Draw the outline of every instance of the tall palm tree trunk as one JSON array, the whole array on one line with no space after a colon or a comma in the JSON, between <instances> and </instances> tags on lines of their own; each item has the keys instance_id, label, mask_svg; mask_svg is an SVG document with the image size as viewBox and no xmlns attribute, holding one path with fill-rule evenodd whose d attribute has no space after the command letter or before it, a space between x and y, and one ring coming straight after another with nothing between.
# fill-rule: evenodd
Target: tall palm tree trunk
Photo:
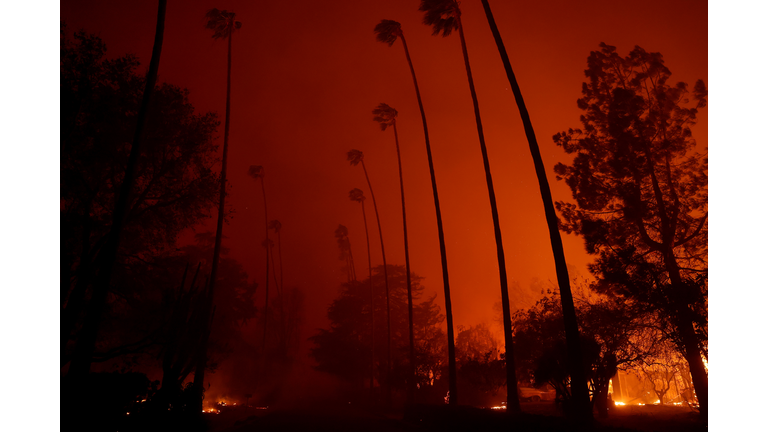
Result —
<instances>
[{"instance_id":1,"label":"tall palm tree trunk","mask_svg":"<svg viewBox=\"0 0 768 432\"><path fill-rule=\"evenodd\" d=\"M400 34L411 73L422 120L429 168L434 201L435 205L441 261L442 274L444 289L445 308L447 325L448 353L449 361L449 391L452 396L450 400L451 405L456 403L457 385L457 379L455 353L455 346L454 331L447 259L447 255L440 206L428 130L425 113L414 68L409 53L404 35Z\"/></svg>"},{"instance_id":2,"label":"tall palm tree trunk","mask_svg":"<svg viewBox=\"0 0 768 432\"><path fill-rule=\"evenodd\" d=\"M272 266L273 280L274 280L278 295L277 297L279 313L279 318L280 320L278 324L279 354L285 358L286 352L285 327L284 312L283 295L282 284L278 283L276 267L276 262L273 251L274 247L270 244L269 250ZM279 231L278 236L279 238Z\"/></svg>"},{"instance_id":3,"label":"tall palm tree trunk","mask_svg":"<svg viewBox=\"0 0 768 432\"><path fill-rule=\"evenodd\" d=\"M371 184L364 161L362 159L361 162L371 195L374 207L380 238L384 271L385 292L386 300L387 322L387 355L385 381L385 394L387 406L391 406L392 401L391 396L391 385L390 381L391 363L391 332L390 309L390 304L388 280L386 259L385 254L385 249L381 225L374 193Z\"/></svg>"},{"instance_id":4,"label":"tall palm tree trunk","mask_svg":"<svg viewBox=\"0 0 768 432\"><path fill-rule=\"evenodd\" d=\"M571 392L577 415L583 416L587 419L591 419L592 415L586 377L583 369L579 332L562 241L558 227L558 220L555 210L543 162L532 124L519 86L517 82L508 56L488 2L487 0L481 0L488 22L492 32L520 113L529 147L534 164L546 217L555 263L564 321L569 359L569 372L572 378Z\"/></svg>"},{"instance_id":5,"label":"tall palm tree trunk","mask_svg":"<svg viewBox=\"0 0 768 432\"><path fill-rule=\"evenodd\" d=\"M364 221L364 225L366 237L367 253L369 272L370 309L371 315L371 360L370 383L370 389L371 401L373 401L374 393L375 358L375 342L374 319L374 297L372 277L372 269L369 234L367 226L367 220L364 207L364 201L360 201L362 209Z\"/></svg>"},{"instance_id":6,"label":"tall palm tree trunk","mask_svg":"<svg viewBox=\"0 0 768 432\"><path fill-rule=\"evenodd\" d=\"M402 171L402 166L400 153L399 142L396 126L396 122L393 121L393 128L395 139L397 154L400 184L401 202L403 217L403 233L405 254L406 276L408 311L409 335L409 373L407 385L407 402L413 403L414 399L415 379L415 358L414 341L413 318L413 305L411 283L411 278L409 252L406 217L406 206L404 194L404 185Z\"/></svg>"},{"instance_id":7,"label":"tall palm tree trunk","mask_svg":"<svg viewBox=\"0 0 768 432\"><path fill-rule=\"evenodd\" d=\"M282 292L283 286L284 288L283 281L283 264L281 248L281 235L279 230L277 231L278 243L279 267L280 267L280 289Z\"/></svg>"},{"instance_id":8,"label":"tall palm tree trunk","mask_svg":"<svg viewBox=\"0 0 768 432\"><path fill-rule=\"evenodd\" d=\"M458 13L456 17L462 49L472 100L485 171L494 228L501 287L502 306L504 325L507 386L507 412L514 413L520 412L519 398L517 392L517 383L514 362L513 339L511 327L511 317L509 301L507 276L500 224L496 200L485 141L477 97L472 76L462 23Z\"/></svg>"},{"instance_id":9,"label":"tall palm tree trunk","mask_svg":"<svg viewBox=\"0 0 768 432\"><path fill-rule=\"evenodd\" d=\"M141 142L149 104L156 83L163 41L167 0L159 0L158 7L156 30L152 54L146 80L145 87L137 117L137 122L123 182L116 200L112 226L108 234L109 238L103 249L104 259L94 284L92 297L87 309L86 315L82 330L78 339L68 373L73 379L81 380L89 373L101 317L105 306L113 268L120 242L120 238L128 207L131 193L134 185L141 147Z\"/></svg>"},{"instance_id":10,"label":"tall palm tree trunk","mask_svg":"<svg viewBox=\"0 0 768 432\"><path fill-rule=\"evenodd\" d=\"M262 343L262 351L265 359L266 353L266 341L268 325L269 311L269 253L268 238L269 240L268 231L268 218L267 203L264 182L264 178L262 175L261 180L264 206L265 222L265 231L266 265L265 288L265 299L264 322L264 327Z\"/></svg>"},{"instance_id":11,"label":"tall palm tree trunk","mask_svg":"<svg viewBox=\"0 0 768 432\"><path fill-rule=\"evenodd\" d=\"M228 146L231 112L231 68L232 46L232 35L233 31L230 31L228 37L227 64L227 81L224 136L222 163L220 186L220 198L217 219L217 229L215 238L213 259L209 283L210 283L210 298L213 299L217 277L223 233L224 212L226 197ZM204 373L207 361L207 335L204 344L201 349L202 351L199 356L195 379L201 387L204 377ZM202 404L202 388L197 388L201 398ZM206 332L210 332L210 325Z\"/></svg>"}]
</instances>

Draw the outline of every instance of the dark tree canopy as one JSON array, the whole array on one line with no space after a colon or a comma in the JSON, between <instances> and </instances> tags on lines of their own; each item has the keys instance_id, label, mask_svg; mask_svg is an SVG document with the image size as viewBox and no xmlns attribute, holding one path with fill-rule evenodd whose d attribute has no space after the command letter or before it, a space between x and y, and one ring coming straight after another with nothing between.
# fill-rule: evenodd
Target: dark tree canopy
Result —
<instances>
[{"instance_id":1,"label":"dark tree canopy","mask_svg":"<svg viewBox=\"0 0 768 432\"><path fill-rule=\"evenodd\" d=\"M105 45L98 37L81 32L70 35L62 24L60 69L61 101L61 177L60 198L61 247L61 302L63 310L62 361L66 362L66 343L82 309L89 282L98 270L100 254L110 228L117 192L124 174L144 87L144 78L138 74L139 62L131 55L107 59ZM180 232L208 217L215 200L218 177L213 170L218 161L213 137L219 124L214 113L197 114L188 99L188 92L169 84L159 84L153 93L143 134L143 143L137 166L134 193L130 197L120 245L102 334L107 338L99 342L98 351L135 340L132 336L147 335L155 322L140 319L160 305L158 294L162 289L178 286L182 270L166 279L161 275L148 273L150 267L174 252L176 239ZM112 333L112 322L123 318L135 320L135 334L119 336ZM130 319L134 307L142 312Z\"/></svg>"},{"instance_id":2,"label":"dark tree canopy","mask_svg":"<svg viewBox=\"0 0 768 432\"><path fill-rule=\"evenodd\" d=\"M555 143L574 156L572 164L558 164L555 169L559 180L565 180L573 194L577 204L556 203L563 217L563 227L568 232L576 232L585 238L587 252L599 256L593 270L597 276L608 276L602 271L611 265L608 261L619 256L627 256L625 271L642 271L641 264L661 264L665 248L671 248L683 274L688 275L707 268L707 155L698 153L690 128L695 123L698 110L706 105L707 92L702 81L697 81L691 96L685 83L667 84L671 73L664 64L661 54L647 52L637 46L625 59L619 56L614 47L601 44L602 49L591 53L585 73L589 80L583 86L578 105L584 112L581 118L583 129L570 129L554 136ZM630 289L626 284L619 284L616 289Z\"/></svg>"},{"instance_id":3,"label":"dark tree canopy","mask_svg":"<svg viewBox=\"0 0 768 432\"><path fill-rule=\"evenodd\" d=\"M331 322L330 329L321 329L319 333L309 338L316 344L310 353L317 363L317 370L325 371L361 385L367 380L370 369L370 299L369 282L367 278L360 281L354 281L343 284L339 295L328 308L328 317ZM420 282L422 278L412 274L411 278L414 307L414 327L418 362L417 379L423 386L439 376L444 362L445 338L441 325L444 317L435 301L435 296L424 298L424 287ZM404 267L390 265L388 271L391 314L394 376L392 386L398 388L405 388L409 342L407 298ZM386 329L386 304L383 269L381 265L373 269L374 315L376 329ZM385 331L377 331L375 345L377 360L377 379L383 379L383 369L386 358L387 335Z\"/></svg>"},{"instance_id":4,"label":"dark tree canopy","mask_svg":"<svg viewBox=\"0 0 768 432\"><path fill-rule=\"evenodd\" d=\"M625 57L619 56L615 48L601 43L601 50L590 53L586 78L578 104L583 113L581 117L583 129L570 129L554 136L555 143L574 156L571 164L558 164L555 168L558 180L564 180L571 189L576 204L557 202L562 218L562 229L584 236L587 253L597 256L589 270L598 278L594 286L600 292L620 296L646 306L671 322L673 330L672 336L689 364L703 416L708 410L708 378L701 358L706 355L707 322L708 214L708 195L707 156L697 151L690 127L695 124L698 110L706 106L707 90L702 80L697 81L691 93L685 83L670 84L671 71L665 66L661 53L650 53L637 46Z\"/></svg>"},{"instance_id":5,"label":"dark tree canopy","mask_svg":"<svg viewBox=\"0 0 768 432\"><path fill-rule=\"evenodd\" d=\"M121 181L127 159L145 79L138 74L139 62L131 55L113 59L105 59L106 47L98 37L77 32L72 40L61 30L61 177L62 273L74 272L83 260L82 251L90 251L92 261L109 228L117 189ZM144 134L144 144L137 171L136 192L131 198L118 260L143 257L164 251L174 243L179 232L207 217L214 203L218 176L212 171L217 162L214 134L219 123L214 113L197 114L188 100L188 91L169 84L161 84L154 92ZM61 281L67 287L70 281Z\"/></svg>"}]
</instances>

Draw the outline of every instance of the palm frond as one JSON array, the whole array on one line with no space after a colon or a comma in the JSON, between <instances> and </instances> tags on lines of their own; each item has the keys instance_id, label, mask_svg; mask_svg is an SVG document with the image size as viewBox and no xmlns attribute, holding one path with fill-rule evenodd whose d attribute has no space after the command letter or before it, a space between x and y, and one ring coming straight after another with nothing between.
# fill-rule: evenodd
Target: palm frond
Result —
<instances>
[{"instance_id":1,"label":"palm frond","mask_svg":"<svg viewBox=\"0 0 768 432\"><path fill-rule=\"evenodd\" d=\"M448 36L454 30L458 29L458 22L456 18L461 14L458 3L456 0L421 0L419 10L425 12L422 23L433 28L433 37L440 34L444 37Z\"/></svg>"},{"instance_id":2,"label":"palm frond","mask_svg":"<svg viewBox=\"0 0 768 432\"><path fill-rule=\"evenodd\" d=\"M257 180L264 177L265 173L264 168L261 166L251 165L248 170L248 175Z\"/></svg>"},{"instance_id":3,"label":"palm frond","mask_svg":"<svg viewBox=\"0 0 768 432\"><path fill-rule=\"evenodd\" d=\"M353 149L353 150L348 151L347 155L347 159L353 167L357 165L361 162L363 158L363 154L361 151Z\"/></svg>"},{"instance_id":4,"label":"palm frond","mask_svg":"<svg viewBox=\"0 0 768 432\"><path fill-rule=\"evenodd\" d=\"M275 233L279 233L279 232L281 229L282 225L279 220L273 220L268 223L268 228L274 230Z\"/></svg>"},{"instance_id":5,"label":"palm frond","mask_svg":"<svg viewBox=\"0 0 768 432\"><path fill-rule=\"evenodd\" d=\"M340 224L336 230L335 231L335 236L338 238L343 238L348 236L348 228L345 226Z\"/></svg>"},{"instance_id":6,"label":"palm frond","mask_svg":"<svg viewBox=\"0 0 768 432\"><path fill-rule=\"evenodd\" d=\"M238 29L242 26L240 22L234 20L235 14L234 12L228 12L225 10L219 10L215 8L208 11L205 16L207 20L205 28L213 30L212 38L217 39L228 37L233 29Z\"/></svg>"},{"instance_id":7,"label":"palm frond","mask_svg":"<svg viewBox=\"0 0 768 432\"><path fill-rule=\"evenodd\" d=\"M373 120L379 122L381 127L381 131L385 131L387 127L394 124L398 113L397 110L391 107L385 103L380 103L372 112L374 116Z\"/></svg>"},{"instance_id":8,"label":"palm frond","mask_svg":"<svg viewBox=\"0 0 768 432\"><path fill-rule=\"evenodd\" d=\"M363 191L357 188L353 188L349 193L349 196L350 200L357 202L363 202L366 198L364 195Z\"/></svg>"},{"instance_id":9,"label":"palm frond","mask_svg":"<svg viewBox=\"0 0 768 432\"><path fill-rule=\"evenodd\" d=\"M397 38L401 33L401 26L399 22L385 19L375 26L374 31L377 41L388 44L391 47L397 39Z\"/></svg>"}]
</instances>

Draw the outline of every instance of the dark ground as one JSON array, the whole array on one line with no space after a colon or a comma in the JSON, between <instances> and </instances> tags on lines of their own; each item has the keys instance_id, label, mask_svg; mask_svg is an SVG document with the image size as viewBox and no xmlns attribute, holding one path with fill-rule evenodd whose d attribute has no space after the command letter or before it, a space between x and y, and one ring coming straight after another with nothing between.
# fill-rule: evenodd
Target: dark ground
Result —
<instances>
[{"instance_id":1,"label":"dark ground","mask_svg":"<svg viewBox=\"0 0 768 432\"><path fill-rule=\"evenodd\" d=\"M433 406L419 405L406 410L405 415L397 413L374 412L352 404L331 406L310 405L288 409L276 409L224 412L220 414L208 414L204 416L211 432L290 431L461 431L488 430L541 431L629 431L656 432L707 431L707 425L699 419L698 414L685 407L651 406L628 406L615 408L608 419L596 420L592 427L578 427L559 414L552 402L523 403L523 414L513 419L508 418L504 412L462 406L451 409L447 406Z\"/></svg>"}]
</instances>

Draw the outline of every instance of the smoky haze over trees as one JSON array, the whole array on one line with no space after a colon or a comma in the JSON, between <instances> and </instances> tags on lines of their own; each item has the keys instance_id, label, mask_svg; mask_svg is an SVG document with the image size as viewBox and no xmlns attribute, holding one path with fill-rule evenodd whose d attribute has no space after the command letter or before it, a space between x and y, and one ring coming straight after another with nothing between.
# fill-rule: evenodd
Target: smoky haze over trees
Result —
<instances>
[{"instance_id":1,"label":"smoky haze over trees","mask_svg":"<svg viewBox=\"0 0 768 432\"><path fill-rule=\"evenodd\" d=\"M599 429L608 424L651 430L662 422L677 429L706 429L708 406L708 171L706 138L707 88L699 41L688 54L675 34L595 24L590 2L543 11L537 5L479 2L424 0L417 4L317 4L301 1L290 11L281 3L221 9L195 2L165 11L165 2L138 3L133 21L153 23L127 29L120 4L92 7L70 0L63 3L60 44L61 152L60 364L66 426L122 430L228 428L242 430L337 425L341 429L414 428L421 430L516 428L565 430L574 422ZM627 424L627 413L641 409L650 425ZM328 28L323 40L307 31L320 17ZM556 28L578 18L583 24L566 35ZM607 15L636 18L621 4ZM77 407L85 397L98 399L91 408ZM581 128L561 131L580 118ZM653 18L669 23L666 11Z\"/></svg>"}]
</instances>

